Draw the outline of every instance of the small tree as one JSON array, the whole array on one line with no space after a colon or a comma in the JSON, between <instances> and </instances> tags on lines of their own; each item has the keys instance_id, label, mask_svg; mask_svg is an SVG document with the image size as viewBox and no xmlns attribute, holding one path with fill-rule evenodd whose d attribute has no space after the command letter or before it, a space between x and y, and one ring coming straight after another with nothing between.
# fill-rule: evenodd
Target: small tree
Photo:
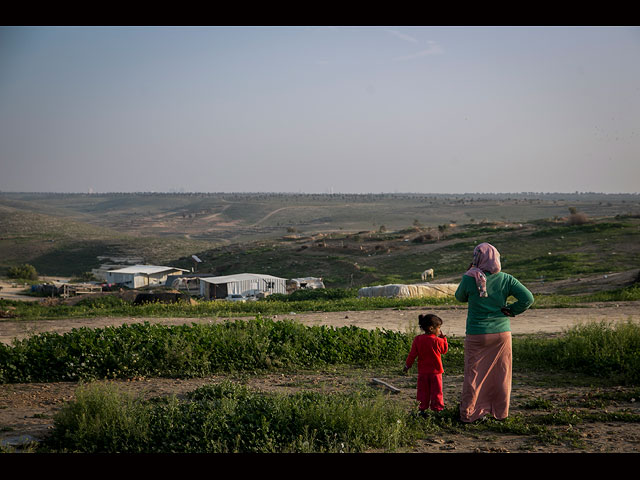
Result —
<instances>
[{"instance_id":1,"label":"small tree","mask_svg":"<svg viewBox=\"0 0 640 480\"><path fill-rule=\"evenodd\" d=\"M567 223L570 225L580 225L588 223L589 219L587 215L583 213L577 211L576 207L570 207L569 210L570 214Z\"/></svg>"},{"instance_id":2,"label":"small tree","mask_svg":"<svg viewBox=\"0 0 640 480\"><path fill-rule=\"evenodd\" d=\"M449 227L449 225L447 224L438 225L439 237L444 237L445 233Z\"/></svg>"},{"instance_id":3,"label":"small tree","mask_svg":"<svg viewBox=\"0 0 640 480\"><path fill-rule=\"evenodd\" d=\"M32 280L38 280L38 275L37 271L34 266L28 264L24 264L14 267L10 267L7 272L7 277L17 279Z\"/></svg>"}]
</instances>

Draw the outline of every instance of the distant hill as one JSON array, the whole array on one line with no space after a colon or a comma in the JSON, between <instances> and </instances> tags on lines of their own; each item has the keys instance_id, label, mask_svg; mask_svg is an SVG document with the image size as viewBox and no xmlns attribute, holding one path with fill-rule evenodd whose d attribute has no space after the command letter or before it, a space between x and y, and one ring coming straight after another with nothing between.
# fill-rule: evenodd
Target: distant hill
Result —
<instances>
[{"instance_id":1,"label":"distant hill","mask_svg":"<svg viewBox=\"0 0 640 480\"><path fill-rule=\"evenodd\" d=\"M192 253L204 260L198 271L222 274L245 272L268 273L282 277L322 276L327 286L340 287L420 281L420 271L434 267L437 281L457 280L471 260L472 247L481 241L490 241L502 252L504 268L528 281L556 281L564 278L624 271L638 267L640 196L633 194L477 194L443 195L402 194L328 195L237 193L185 194L65 194L0 192L0 274L11 265L31 263L43 274L75 276L99 265L98 256L140 256L147 262L192 268ZM592 222L584 225L567 225L571 208L585 215Z\"/></svg>"},{"instance_id":2,"label":"distant hill","mask_svg":"<svg viewBox=\"0 0 640 480\"><path fill-rule=\"evenodd\" d=\"M176 237L165 238L154 236L143 237L121 232L114 228L108 228L53 215L41 214L0 205L0 274L4 273L8 267L25 263L33 264L39 273L47 275L74 276L87 272L101 264L100 256L129 257L141 257L148 263L167 263L182 255L190 255L198 251L216 246L216 243Z\"/></svg>"}]
</instances>

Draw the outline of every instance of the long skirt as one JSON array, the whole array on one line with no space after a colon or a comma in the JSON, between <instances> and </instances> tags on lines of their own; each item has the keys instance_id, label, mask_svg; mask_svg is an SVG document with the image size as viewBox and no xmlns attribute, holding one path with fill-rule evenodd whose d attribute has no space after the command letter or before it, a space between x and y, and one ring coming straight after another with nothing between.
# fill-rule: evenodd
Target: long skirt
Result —
<instances>
[{"instance_id":1,"label":"long skirt","mask_svg":"<svg viewBox=\"0 0 640 480\"><path fill-rule=\"evenodd\" d=\"M499 420L508 417L511 390L512 374L512 344L511 331L492 334L466 335L464 347L464 378L460 408L460 417L463 422L472 422L489 414Z\"/></svg>"}]
</instances>

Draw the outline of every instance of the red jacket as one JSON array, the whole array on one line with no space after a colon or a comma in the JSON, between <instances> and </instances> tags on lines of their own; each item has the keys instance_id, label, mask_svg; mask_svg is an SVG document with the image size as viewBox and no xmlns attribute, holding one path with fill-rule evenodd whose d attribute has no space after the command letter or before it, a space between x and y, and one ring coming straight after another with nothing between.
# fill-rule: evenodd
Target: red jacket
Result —
<instances>
[{"instance_id":1,"label":"red jacket","mask_svg":"<svg viewBox=\"0 0 640 480\"><path fill-rule=\"evenodd\" d=\"M406 360L406 364L407 368L411 368L417 356L418 362L418 374L439 374L444 372L441 359L441 355L448 351L448 344L446 336L442 337L437 337L432 334L421 334L414 338L410 352Z\"/></svg>"}]
</instances>

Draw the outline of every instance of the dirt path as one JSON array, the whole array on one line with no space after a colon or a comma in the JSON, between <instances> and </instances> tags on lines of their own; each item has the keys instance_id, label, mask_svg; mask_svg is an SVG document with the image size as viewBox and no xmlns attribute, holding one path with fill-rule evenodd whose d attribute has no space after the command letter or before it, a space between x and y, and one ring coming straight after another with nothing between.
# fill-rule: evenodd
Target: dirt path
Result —
<instances>
[{"instance_id":1,"label":"dirt path","mask_svg":"<svg viewBox=\"0 0 640 480\"><path fill-rule=\"evenodd\" d=\"M538 445L526 436L503 435L492 432L463 435L450 434L421 440L412 452L462 453L479 452L640 452L640 428L636 423L614 422L595 422L575 426L586 447L563 445ZM73 399L78 384L74 382L9 384L0 387L0 444L13 446L43 438L53 424L53 417L64 403ZM640 301L615 304L594 304L587 308L533 309L512 321L513 334L543 333L553 335L580 323L606 321L627 321L640 322ZM0 321L0 340L5 343L45 331L63 333L79 327L100 327L145 321L162 324L182 324L218 322L224 320L217 318L94 318L33 321ZM425 308L409 308L359 312L306 313L281 315L275 318L293 318L307 325L330 325L335 326L354 325L365 328L383 328L392 330L407 331L416 325L418 312L424 312ZM269 390L289 391L297 385L313 385L324 389L342 388L351 381L361 380L323 373L315 374L275 374L248 378L249 386ZM186 380L157 378L134 381L113 381L121 387L143 396L180 395L207 383L220 381L223 376ZM512 414L531 414L520 405L533 398L555 399L585 394L589 388L542 388L514 371L514 389L512 393ZM451 336L464 336L465 308L434 307L426 310L436 312L444 319L444 332ZM401 389L398 399L410 401L415 397L415 378L399 375L383 379ZM446 402L456 402L461 393L462 377L445 375L444 390ZM608 408L630 410L640 415L640 402L629 402ZM362 373L373 376L373 372Z\"/></svg>"},{"instance_id":2,"label":"dirt path","mask_svg":"<svg viewBox=\"0 0 640 480\"><path fill-rule=\"evenodd\" d=\"M466 307L412 307L401 309L394 308L368 311L293 313L272 316L276 319L294 319L306 325L324 325L337 327L353 325L361 328L372 329L378 328L405 332L410 331L417 325L417 317L419 313L432 311L441 316L444 322L442 331L449 336L465 336ZM590 322L609 321L616 322L629 320L640 323L640 301L630 302L592 304L588 306L576 308L546 308L532 309L510 321L513 335L540 333L554 334L581 323ZM0 321L0 342L8 344L14 339L22 339L41 332L54 332L62 334L76 328L86 327L95 328L145 322L169 325L222 322L224 318L214 317L192 318L159 318L99 317L93 318L63 319L28 321ZM231 317L234 319L251 317Z\"/></svg>"}]
</instances>

